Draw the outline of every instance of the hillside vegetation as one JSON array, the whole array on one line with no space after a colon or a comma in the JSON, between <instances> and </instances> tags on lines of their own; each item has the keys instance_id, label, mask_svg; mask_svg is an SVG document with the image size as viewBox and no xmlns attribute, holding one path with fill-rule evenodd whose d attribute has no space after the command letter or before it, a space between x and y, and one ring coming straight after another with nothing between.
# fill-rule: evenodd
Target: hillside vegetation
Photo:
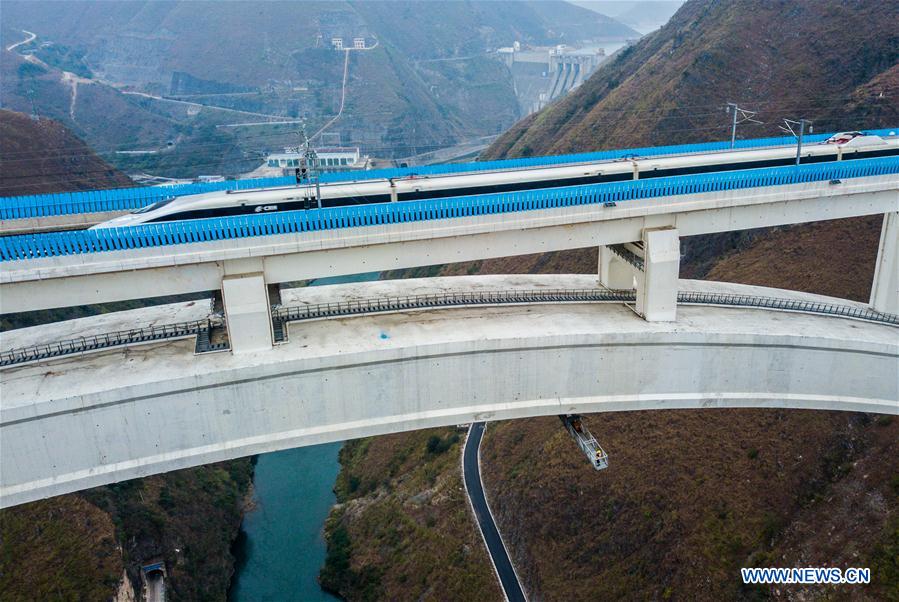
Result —
<instances>
[{"instance_id":1,"label":"hillside vegetation","mask_svg":"<svg viewBox=\"0 0 899 602\"><path fill-rule=\"evenodd\" d=\"M840 599L896 599L899 587L899 421L889 417L845 413L790 410L681 410L590 415L589 426L611 455L612 468L596 474L554 417L491 423L482 447L485 488L528 593L537 600L645 599L702 600L782 598L820 599L822 588L744 588L739 585L740 566L872 566L874 584L863 590L839 589ZM863 300L869 295L880 217L826 222L768 232L711 263L710 277L767 286L774 286ZM583 249L560 253L514 257L428 268L387 277L489 273L595 273L596 249ZM384 517L368 510L369 504L390 505L421 490L406 487L401 495L387 489L359 493L358 513L332 513L332 520L359 534L354 545L361 550L384 544L375 527ZM356 571L392 573L391 564L367 554L348 555ZM422 435L409 433L378 441L382 455L397 454ZM343 460L342 480L363 468L369 482L385 478L382 468ZM435 479L458 473L458 454L450 464ZM438 471L426 456L417 470ZM403 545L409 550L424 544L413 537Z\"/></svg>"},{"instance_id":2,"label":"hillside vegetation","mask_svg":"<svg viewBox=\"0 0 899 602\"><path fill-rule=\"evenodd\" d=\"M319 580L324 588L348 600L459 600L498 599L501 595L480 536L469 519L469 506L462 483L459 458L464 434L450 428L414 432L347 442L339 454L342 467L335 490L339 501L325 525L329 551Z\"/></svg>"},{"instance_id":3,"label":"hillside vegetation","mask_svg":"<svg viewBox=\"0 0 899 602\"><path fill-rule=\"evenodd\" d=\"M490 424L482 448L485 488L529 597L541 600L651 599L656 600L899 600L899 421L887 416L791 410L700 410L597 414L587 418L591 429L611 455L611 468L596 474L554 417ZM756 101L775 112L808 106L806 116L820 118L823 128L896 126L896 3L866 2L709 2L688 2L666 27L632 47L564 100L515 126L492 147L490 157L573 151L721 138L725 128L703 129L709 119L725 119L723 111L700 117L696 110L728 100ZM706 273L708 278L795 289L865 301L869 294L882 218L875 216L686 241L682 277ZM596 248L417 269L388 276L489 273L596 273ZM863 587L742 587L738 568L746 566L870 566L873 584ZM380 545L380 536L367 528L379 519L365 511L338 519L359 534L355 545L363 549ZM391 570L375 557L349 555L357 570ZM847 48L842 31L865 31L865 44ZM397 450L407 445L413 434L396 436L390 443ZM379 491L379 504L391 503L391 492ZM373 467L368 477L378 481L384 474ZM745 136L770 132L744 129Z\"/></svg>"},{"instance_id":4,"label":"hillside vegetation","mask_svg":"<svg viewBox=\"0 0 899 602\"><path fill-rule=\"evenodd\" d=\"M485 151L481 158L511 157L727 139L730 134L730 118L723 110L728 101L756 111L761 124L745 123L738 128L738 137L781 135L782 118L812 118L816 132L899 126L899 31L892 25L899 22L899 4L872 0L799 2L788 0L757 0L723 1L689 0L664 27L623 50L569 96L516 124ZM706 277L715 260L723 254L745 248L761 231L746 231L684 240L684 277ZM845 32L865 32L865 45L845 45Z\"/></svg>"}]
</instances>

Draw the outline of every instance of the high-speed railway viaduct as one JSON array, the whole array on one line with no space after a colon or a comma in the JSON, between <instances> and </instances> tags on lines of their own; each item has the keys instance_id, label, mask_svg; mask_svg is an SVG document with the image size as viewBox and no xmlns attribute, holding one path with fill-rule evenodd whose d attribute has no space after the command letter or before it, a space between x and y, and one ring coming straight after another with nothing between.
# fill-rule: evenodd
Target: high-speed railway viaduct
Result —
<instances>
[{"instance_id":1,"label":"high-speed railway viaduct","mask_svg":"<svg viewBox=\"0 0 899 602\"><path fill-rule=\"evenodd\" d=\"M587 247L599 247L598 271L601 284L612 289L636 288L636 311L649 320L673 320L676 315L676 284L680 261L680 237L685 236L875 214L885 214L871 301L872 308L889 314L899 312L899 158L886 158L839 166L821 165L651 180L639 182L556 189L529 194L493 195L341 208L265 216L159 224L120 229L28 237L10 244L16 237L0 239L6 257L0 279L3 312L7 313L221 289L232 350L237 353L272 347L270 285L314 278Z\"/></svg>"}]
</instances>

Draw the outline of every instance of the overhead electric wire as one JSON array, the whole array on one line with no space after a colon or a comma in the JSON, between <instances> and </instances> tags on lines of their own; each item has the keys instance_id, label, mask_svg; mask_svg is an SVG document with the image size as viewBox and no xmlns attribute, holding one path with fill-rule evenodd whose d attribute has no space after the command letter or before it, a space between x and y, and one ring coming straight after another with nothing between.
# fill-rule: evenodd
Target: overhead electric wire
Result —
<instances>
[{"instance_id":1,"label":"overhead electric wire","mask_svg":"<svg viewBox=\"0 0 899 602\"><path fill-rule=\"evenodd\" d=\"M367 152L386 150L394 150L398 148L419 149L431 148L437 150L465 144L464 140L449 140L444 143L440 143L427 145L413 142L408 142L403 145L377 146L371 146L359 145ZM68 158L101 156L118 153L131 153L136 151L132 150L122 151L84 152L82 147L81 152L55 155L39 151L22 151L21 154L30 154L43 159L61 159ZM723 124L705 127L691 127L663 130L667 133L696 132L701 131L711 131L728 128L730 124ZM237 144L216 142L203 144L190 145L189 149L229 148L241 153ZM16 153L6 153L0 160L5 164L28 161L34 159L19 157L9 159L5 158ZM161 149L157 151L147 152L145 156L167 156L171 151ZM659 118L659 121L685 118L671 116ZM286 137L293 134L285 133L266 137ZM703 117L711 114L695 114L690 117ZM137 157L144 156L144 153L132 155ZM746 124L756 126L771 124ZM500 135L502 134L487 134L486 136ZM248 156L245 160L254 160ZM819 121L827 118L818 117Z\"/></svg>"},{"instance_id":2,"label":"overhead electric wire","mask_svg":"<svg viewBox=\"0 0 899 602\"><path fill-rule=\"evenodd\" d=\"M56 177L62 181L75 175L82 176L90 174L105 174L112 170L108 167L106 168L101 168L79 171L74 174L71 169L49 172L38 174L30 174L6 176L0 176L0 181L30 179L45 179L49 177ZM190 163L190 167L209 167L222 165L222 160L215 160L213 161L194 163ZM691 132L698 131L708 131L722 129L727 129L728 126L717 126L706 128L691 128L680 130L672 130L672 132L687 131ZM248 162L252 161L254 165L259 165L261 158L258 160L247 158L245 159L236 159L235 162ZM0 190L18 187L22 184L10 186L0 186ZM409 169L415 169L414 166Z\"/></svg>"},{"instance_id":3,"label":"overhead electric wire","mask_svg":"<svg viewBox=\"0 0 899 602\"><path fill-rule=\"evenodd\" d=\"M92 152L81 149L77 152L54 154L35 151L29 156L22 155L11 157L3 156L0 160L4 165L13 165L41 160L67 161L97 157L112 161L114 157L121 160L131 158L138 160L142 157L170 157L180 153L191 151L196 152L224 149L234 154L246 155L258 152L258 156L248 156L229 158L223 157L218 161L260 161L268 154L281 151L248 151L240 149L240 143L211 143L187 146L185 150L166 147L145 152L138 151ZM358 147L367 154L383 154L386 159L388 155L400 155L399 159L458 146L476 145L476 142L461 140L450 140L443 142L426 144L413 142L405 142L392 145L372 146L357 142L351 142L346 145ZM698 132L724 130L730 126L724 125L670 129L663 129L664 133ZM818 122L825 122L840 115L816 116ZM751 126L757 129L767 124L743 124L742 131ZM659 122L668 120L663 117ZM216 161L211 161L204 164L211 164ZM282 140L283 144L290 140Z\"/></svg>"},{"instance_id":4,"label":"overhead electric wire","mask_svg":"<svg viewBox=\"0 0 899 602\"><path fill-rule=\"evenodd\" d=\"M70 168L60 171L0 177L0 181L38 179L45 181L49 178L54 178L59 182L63 182L72 177L72 170ZM685 132L719 131L726 132L730 128L729 124L724 123L708 127L697 127L681 128L674 130L665 130L665 134ZM195 163L189 163L191 167L197 168L222 166L228 160L216 159L210 161ZM79 171L75 175L82 176L93 174L104 174L109 172L111 168L99 168L89 170ZM230 160L238 163L251 162L257 166L261 161L261 156L257 159L248 157ZM18 183L10 185L0 185L0 191L19 188L26 185ZM830 115L817 118L818 122L830 120ZM771 124L746 124L746 127L751 126L759 127ZM832 118L844 118L845 114L837 114ZM92 156L84 153L76 156L90 157ZM444 146L434 146L435 149L448 148ZM0 164L5 164L9 162L4 159ZM26 159L17 159L14 161L23 161ZM423 148L421 145L414 148ZM385 147L394 149L397 147ZM589 152L599 152L597 151L585 151Z\"/></svg>"},{"instance_id":5,"label":"overhead electric wire","mask_svg":"<svg viewBox=\"0 0 899 602\"><path fill-rule=\"evenodd\" d=\"M192 149L223 147L238 147L243 143L254 140L290 137L295 132L284 132L261 134L250 136L236 136L235 142L215 142L190 145ZM56 158L67 156L88 155L82 151L70 154L62 152L54 155L50 152L70 150L83 150L76 146L69 147L52 147L43 151L15 151L4 153L4 157L11 157L15 160L22 156L36 156ZM698 118L718 115L719 111L703 113L692 113L688 115L672 115L668 109L654 109L653 112L666 112L664 116L658 118L658 122L677 119ZM827 109L844 106L841 102L837 104L806 106L807 107L787 106L776 109L779 112L798 112ZM101 156L122 152L126 153L143 150L139 149L118 147L117 149L93 149L93 153ZM437 142L432 139L428 141L434 146L441 144L448 146L464 143L464 140L448 139L442 142ZM353 141L348 143L363 145L367 151L391 149L399 145L375 147L367 146L361 141ZM427 146L417 141L404 140L406 147L420 147ZM630 111L628 114L641 114L648 111L648 109ZM759 113L773 112L775 109L758 109ZM601 112L626 112L616 110L600 111ZM162 147L162 151L170 147Z\"/></svg>"},{"instance_id":6,"label":"overhead electric wire","mask_svg":"<svg viewBox=\"0 0 899 602\"><path fill-rule=\"evenodd\" d=\"M292 136L295 132L281 132L239 137L232 143L224 142L203 143L191 145L191 148L233 147L249 141L264 139L283 138ZM77 145L69 147L52 147L42 151L15 151L4 153L5 157L15 158L25 156L59 157L68 156L68 153L56 151L81 150ZM679 119L707 117L717 115L718 111L705 113L693 113L689 115L666 115L658 118L658 121L663 121ZM811 110L818 110L844 106L841 104L800 107L778 108L779 112L799 112ZM121 146L115 149L93 149L94 154L105 155L122 152L131 152L143 149L125 148ZM431 139L427 141L433 144L445 144L449 146L465 142L457 139L447 139L442 142L437 142ZM424 146L421 142L410 140L404 140L407 146ZM397 146L398 145L375 147L365 146L366 150L380 150ZM352 141L348 144L360 144L364 146L364 141ZM87 153L77 152L70 154L75 156ZM773 112L771 109L758 112Z\"/></svg>"},{"instance_id":7,"label":"overhead electric wire","mask_svg":"<svg viewBox=\"0 0 899 602\"><path fill-rule=\"evenodd\" d=\"M228 160L217 159L195 163L188 163L192 167L204 167L219 166L228 161L240 163L251 162L257 165L262 161L262 157L257 158L248 157ZM697 132L708 131L716 131L716 130L727 131L731 127L727 124L705 127L699 127L681 128L674 130L665 130L665 133ZM32 174L16 176L4 176L0 179L22 179L55 176L53 175L66 176L71 175L71 168L66 170L53 172L47 172L40 174ZM108 168L99 168L78 172L79 174L100 173L105 173L111 170ZM757 128L768 124L747 124L746 127L752 126ZM443 146L434 146L435 149L448 148ZM6 164L11 162L3 160L0 164ZM92 155L84 154L78 156L88 157ZM14 161L27 161L24 159L17 159ZM819 122L827 119L825 118L819 118ZM599 152L597 151L584 151L587 152ZM415 148L423 148L420 145Z\"/></svg>"},{"instance_id":8,"label":"overhead electric wire","mask_svg":"<svg viewBox=\"0 0 899 602\"><path fill-rule=\"evenodd\" d=\"M80 171L74 173L70 170L58 171L41 174L30 174L14 176L4 176L0 177L0 182L6 182L10 180L40 180L44 183L63 183L75 176L81 177L96 174L106 174L110 172L110 168L100 168ZM15 183L8 185L0 185L0 192L11 189L21 188L26 185L21 183ZM222 161L216 161L212 162L191 164L191 167L201 167L220 166ZM713 128L704 128L705 130L718 129L724 132L728 130L730 126L721 126ZM289 176L259 176L263 178L270 177L291 177ZM242 159L241 162L252 161L251 159ZM259 161L253 161L253 165L259 165ZM132 186L123 186L115 188L128 188ZM699 131L691 128L692 129L682 131ZM139 187L139 183L135 182L135 187ZM408 168L414 171L415 166ZM23 196L16 193L14 196ZM26 192L24 196L31 194ZM46 181L51 178L51 182Z\"/></svg>"},{"instance_id":9,"label":"overhead electric wire","mask_svg":"<svg viewBox=\"0 0 899 602\"><path fill-rule=\"evenodd\" d=\"M665 113L657 120L662 121L678 119L707 117L722 114L723 103L711 103L700 105L687 105L671 108L621 109L594 109L599 113L610 113L634 115L642 115L648 113ZM786 104L786 101L762 101L752 105L759 113L774 112L797 112L826 109L845 106L843 103L825 104L812 104L801 106ZM236 136L235 144L220 142L192 145L191 148L231 147L247 141L294 136L295 131L286 131L252 135L253 136ZM42 151L14 151L3 154L7 157L15 157L23 155L54 156L46 151L79 150L77 146L69 147L52 147ZM116 148L93 149L94 154L101 155L142 150L120 146ZM670 114L674 111L684 111L693 108L717 109L702 113L692 112L687 115ZM823 98L819 100L852 99L852 94ZM883 100L888 101L889 97L884 96L868 99L875 101ZM456 139L446 141L449 146L461 143ZM366 150L379 150L392 147L366 147ZM420 143L409 141L407 146L421 146ZM771 105L779 107L763 109L758 107ZM55 156L65 156L64 152Z\"/></svg>"}]
</instances>

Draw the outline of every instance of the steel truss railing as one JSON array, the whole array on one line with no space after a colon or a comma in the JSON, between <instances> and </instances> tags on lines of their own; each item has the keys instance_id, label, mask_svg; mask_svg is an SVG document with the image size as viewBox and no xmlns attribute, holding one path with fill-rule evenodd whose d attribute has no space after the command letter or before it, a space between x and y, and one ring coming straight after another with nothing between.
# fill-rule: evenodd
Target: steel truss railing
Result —
<instances>
[{"instance_id":1,"label":"steel truss railing","mask_svg":"<svg viewBox=\"0 0 899 602\"><path fill-rule=\"evenodd\" d=\"M616 255L639 270L644 272L645 261L644 259L628 249L624 244L617 244L615 245L608 245L608 249L612 251Z\"/></svg>"},{"instance_id":2,"label":"steel truss railing","mask_svg":"<svg viewBox=\"0 0 899 602\"><path fill-rule=\"evenodd\" d=\"M679 292L678 297L678 304L694 304L760 308L805 313L824 314L845 317L884 324L899 325L899 315L878 312L872 309L847 305L791 299L721 293Z\"/></svg>"},{"instance_id":3,"label":"steel truss railing","mask_svg":"<svg viewBox=\"0 0 899 602\"><path fill-rule=\"evenodd\" d=\"M586 302L633 303L636 299L635 291L599 289L560 289L526 290L507 289L492 291L438 293L366 299L295 306L277 306L271 311L276 341L285 341L287 322L366 314L447 307L478 306L542 303L582 303ZM197 353L228 349L227 342L212 343L209 336L213 329L225 327L224 319L217 314L206 319L119 331L18 348L0 353L0 367L133 344L193 336L197 336ZM679 292L678 303L689 305L713 305L727 307L745 307L837 316L890 325L899 325L899 316L877 312L871 309L839 304L770 297L719 293Z\"/></svg>"}]
</instances>

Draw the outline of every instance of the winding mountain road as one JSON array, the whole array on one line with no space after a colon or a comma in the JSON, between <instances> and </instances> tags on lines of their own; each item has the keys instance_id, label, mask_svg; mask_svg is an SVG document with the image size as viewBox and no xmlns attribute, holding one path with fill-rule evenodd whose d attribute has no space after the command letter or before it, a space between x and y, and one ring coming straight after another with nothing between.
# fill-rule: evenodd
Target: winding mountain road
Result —
<instances>
[{"instance_id":1,"label":"winding mountain road","mask_svg":"<svg viewBox=\"0 0 899 602\"><path fill-rule=\"evenodd\" d=\"M16 43L7 46L6 51L12 51L19 46L27 44L34 40L36 38L36 34L32 32L25 30L20 30L27 35L26 39Z\"/></svg>"},{"instance_id":2,"label":"winding mountain road","mask_svg":"<svg viewBox=\"0 0 899 602\"><path fill-rule=\"evenodd\" d=\"M485 422L477 422L470 426L463 452L463 481L477 522L506 599L510 602L526 602L526 597L487 502L480 474L480 463L479 450L485 427Z\"/></svg>"}]
</instances>

